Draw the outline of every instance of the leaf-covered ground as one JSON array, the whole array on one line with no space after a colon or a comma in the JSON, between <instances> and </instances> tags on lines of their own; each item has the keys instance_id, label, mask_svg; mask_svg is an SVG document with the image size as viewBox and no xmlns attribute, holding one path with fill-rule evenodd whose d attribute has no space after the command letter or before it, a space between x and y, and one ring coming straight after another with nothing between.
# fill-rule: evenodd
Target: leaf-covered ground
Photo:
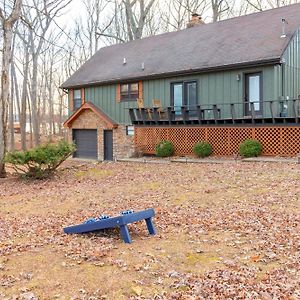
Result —
<instances>
[{"instance_id":1,"label":"leaf-covered ground","mask_svg":"<svg viewBox=\"0 0 300 300\"><path fill-rule=\"evenodd\" d=\"M54 179L35 182L17 180L11 177L0 181L0 299L267 299L300 299L300 166L295 164L272 164L231 162L227 164L173 164L169 165L116 163L79 165L68 162ZM134 243L127 245L120 240L118 229L95 234L79 235L67 235L63 233L63 226L79 223L102 214L117 215L123 210L132 209L136 211L152 207L156 210L155 224L158 231L157 236L148 236L144 222L129 226Z\"/></svg>"}]
</instances>

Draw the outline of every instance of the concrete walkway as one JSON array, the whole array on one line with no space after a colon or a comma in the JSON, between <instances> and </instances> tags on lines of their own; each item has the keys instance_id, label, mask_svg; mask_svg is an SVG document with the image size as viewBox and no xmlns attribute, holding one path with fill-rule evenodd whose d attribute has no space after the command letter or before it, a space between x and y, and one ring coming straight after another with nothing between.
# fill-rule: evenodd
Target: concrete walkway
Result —
<instances>
[{"instance_id":1,"label":"concrete walkway","mask_svg":"<svg viewBox=\"0 0 300 300\"><path fill-rule=\"evenodd\" d=\"M299 163L297 158L293 158L271 157L258 157L254 158L236 159L225 159L227 158L214 159L208 158L210 159L184 158L166 158L158 159L160 158L153 159L145 157L140 158L133 158L121 159L117 159L118 162L144 163L157 164L162 164L181 163L185 163L208 164L230 164L242 162L246 162L273 163L295 163L293 164Z\"/></svg>"},{"instance_id":2,"label":"concrete walkway","mask_svg":"<svg viewBox=\"0 0 300 300\"><path fill-rule=\"evenodd\" d=\"M256 157L254 158L246 158L241 161L246 162L257 162L280 163L299 163L299 162L298 158L292 158L274 157Z\"/></svg>"}]
</instances>

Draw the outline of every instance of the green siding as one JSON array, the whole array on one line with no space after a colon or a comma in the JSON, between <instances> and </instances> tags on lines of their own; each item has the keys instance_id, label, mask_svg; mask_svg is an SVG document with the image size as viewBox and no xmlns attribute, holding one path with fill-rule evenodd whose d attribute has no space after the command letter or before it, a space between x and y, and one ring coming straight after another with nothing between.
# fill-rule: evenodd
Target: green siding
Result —
<instances>
[{"instance_id":1,"label":"green siding","mask_svg":"<svg viewBox=\"0 0 300 300\"><path fill-rule=\"evenodd\" d=\"M278 99L279 95L278 81L281 82L281 71L279 66L265 66L261 67L220 72L183 76L163 79L147 80L143 82L143 93L145 106L152 106L152 99L160 99L163 106L168 106L171 104L170 87L172 82L183 81L197 80L198 86L198 103L204 106L207 105L217 104L221 110L224 117L230 117L230 108L229 103L242 103L244 96L244 75L247 73L257 72L261 71L263 74L263 101ZM98 106L112 119L121 124L130 124L128 113L128 108L136 107L136 101L124 102L116 102L116 94L117 84L98 86L85 88L85 100L92 102ZM243 113L243 105L240 104L236 106L236 112L240 117ZM237 80L237 75L240 75L240 81Z\"/></svg>"},{"instance_id":2,"label":"green siding","mask_svg":"<svg viewBox=\"0 0 300 300\"><path fill-rule=\"evenodd\" d=\"M286 99L297 99L300 94L300 29L298 29L289 45L286 50L283 56L284 62L283 67L282 65L284 75L283 86L283 91L282 96Z\"/></svg>"},{"instance_id":3,"label":"green siding","mask_svg":"<svg viewBox=\"0 0 300 300\"><path fill-rule=\"evenodd\" d=\"M107 85L91 87L85 88L85 100L88 102L92 102L102 109L109 117L121 124L129 124L128 112L127 108L133 107L137 106L135 101L118 103L116 100L116 92L117 86L113 84L111 85Z\"/></svg>"},{"instance_id":4,"label":"green siding","mask_svg":"<svg viewBox=\"0 0 300 300\"><path fill-rule=\"evenodd\" d=\"M277 97L273 88L275 79L274 74L274 66L264 66L266 67L243 69L237 70L202 74L179 77L175 77L166 79L152 80L144 81L144 101L146 106L152 106L152 99L160 99L163 106L170 106L170 86L172 82L183 81L197 80L198 84L198 103L204 106L207 105L217 104L221 109L223 117L230 117L230 107L229 103L242 103L244 96L244 75L247 73L257 72L261 71L263 74L263 100L265 101L272 100ZM236 111L241 117L243 113L243 105L241 104L236 105ZM237 75L240 75L240 81L237 80Z\"/></svg>"}]
</instances>

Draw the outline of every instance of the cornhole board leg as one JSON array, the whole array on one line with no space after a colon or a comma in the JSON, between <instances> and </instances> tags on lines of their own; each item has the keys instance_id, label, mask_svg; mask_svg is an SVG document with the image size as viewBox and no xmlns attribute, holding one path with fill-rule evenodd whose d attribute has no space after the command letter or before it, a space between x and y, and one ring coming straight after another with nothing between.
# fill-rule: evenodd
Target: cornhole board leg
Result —
<instances>
[{"instance_id":1,"label":"cornhole board leg","mask_svg":"<svg viewBox=\"0 0 300 300\"><path fill-rule=\"evenodd\" d=\"M121 225L120 228L121 236L124 242L127 243L132 243L132 242L129 232L127 225Z\"/></svg>"},{"instance_id":2,"label":"cornhole board leg","mask_svg":"<svg viewBox=\"0 0 300 300\"><path fill-rule=\"evenodd\" d=\"M152 221L152 218L147 218L145 219L149 234L151 235L155 235L156 233L156 231Z\"/></svg>"}]
</instances>

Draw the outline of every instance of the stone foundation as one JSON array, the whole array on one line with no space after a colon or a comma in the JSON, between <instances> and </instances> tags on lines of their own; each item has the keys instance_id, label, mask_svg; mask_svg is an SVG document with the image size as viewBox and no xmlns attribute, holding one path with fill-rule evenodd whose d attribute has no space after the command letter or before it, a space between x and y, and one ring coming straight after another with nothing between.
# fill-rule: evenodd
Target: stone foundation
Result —
<instances>
[{"instance_id":1,"label":"stone foundation","mask_svg":"<svg viewBox=\"0 0 300 300\"><path fill-rule=\"evenodd\" d=\"M126 135L126 126L120 125L116 128L112 128L110 124L109 124L103 120L91 110L86 109L82 112L73 122L71 127L68 130L68 139L71 143L72 139L72 129L97 129L98 145L98 160L103 161L104 157L104 145L103 140L104 134L104 130L113 130L113 149L114 159L118 159L127 158L131 157L134 152L134 137Z\"/></svg>"}]
</instances>

